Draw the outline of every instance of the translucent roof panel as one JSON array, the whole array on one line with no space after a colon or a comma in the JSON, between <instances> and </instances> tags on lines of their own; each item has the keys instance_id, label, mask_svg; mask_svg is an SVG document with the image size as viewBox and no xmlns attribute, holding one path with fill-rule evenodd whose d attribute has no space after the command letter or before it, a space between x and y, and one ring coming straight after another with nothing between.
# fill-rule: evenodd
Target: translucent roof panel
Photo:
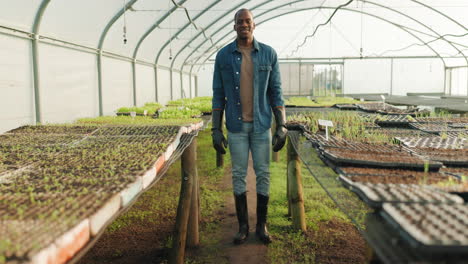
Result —
<instances>
[{"instance_id":1,"label":"translucent roof panel","mask_svg":"<svg viewBox=\"0 0 468 264\"><path fill-rule=\"evenodd\" d=\"M3 1L2 6L0 9L0 25L15 27L15 28L31 32L36 14L41 2L40 0L16 0L14 1L8 1L8 3L4 2Z\"/></svg>"},{"instance_id":2,"label":"translucent roof panel","mask_svg":"<svg viewBox=\"0 0 468 264\"><path fill-rule=\"evenodd\" d=\"M51 0L44 11L39 31L40 34L66 41L97 48L100 36L106 25L118 10L122 9L123 1L107 0L101 0L97 1L93 0L67 1L55 1Z\"/></svg>"}]
</instances>

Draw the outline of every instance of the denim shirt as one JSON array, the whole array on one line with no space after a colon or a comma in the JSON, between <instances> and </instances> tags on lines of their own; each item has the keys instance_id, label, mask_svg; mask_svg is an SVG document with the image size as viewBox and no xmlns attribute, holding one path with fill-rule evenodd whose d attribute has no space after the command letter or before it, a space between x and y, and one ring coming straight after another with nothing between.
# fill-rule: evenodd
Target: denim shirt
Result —
<instances>
[{"instance_id":1,"label":"denim shirt","mask_svg":"<svg viewBox=\"0 0 468 264\"><path fill-rule=\"evenodd\" d=\"M271 127L272 117L272 108L279 107L284 107L281 85L279 66L276 51L271 47L253 39L252 59L254 72L253 77L253 128L255 133L259 133L263 132ZM242 55L238 49L236 40L223 48L217 53L214 67L213 86L213 93L212 106L213 110L225 110L226 122L227 129L231 132L240 132L242 125L242 111L240 99L240 69L242 61Z\"/></svg>"}]
</instances>

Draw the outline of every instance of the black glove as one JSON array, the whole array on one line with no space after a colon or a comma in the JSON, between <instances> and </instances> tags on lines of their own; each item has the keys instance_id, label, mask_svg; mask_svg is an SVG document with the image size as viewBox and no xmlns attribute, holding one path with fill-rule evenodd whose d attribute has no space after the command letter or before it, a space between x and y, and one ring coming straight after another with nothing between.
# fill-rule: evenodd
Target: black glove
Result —
<instances>
[{"instance_id":1,"label":"black glove","mask_svg":"<svg viewBox=\"0 0 468 264\"><path fill-rule=\"evenodd\" d=\"M223 111L221 110L213 110L212 113L212 136L213 146L215 150L222 154L226 154L227 141L224 136L223 134L222 127Z\"/></svg>"},{"instance_id":2,"label":"black glove","mask_svg":"<svg viewBox=\"0 0 468 264\"><path fill-rule=\"evenodd\" d=\"M282 149L285 144L286 140L287 131L288 131L285 125L286 121L285 107L276 107L274 108L273 109L273 113L275 117L276 123L276 130L274 134L272 139L273 151L277 152Z\"/></svg>"}]
</instances>

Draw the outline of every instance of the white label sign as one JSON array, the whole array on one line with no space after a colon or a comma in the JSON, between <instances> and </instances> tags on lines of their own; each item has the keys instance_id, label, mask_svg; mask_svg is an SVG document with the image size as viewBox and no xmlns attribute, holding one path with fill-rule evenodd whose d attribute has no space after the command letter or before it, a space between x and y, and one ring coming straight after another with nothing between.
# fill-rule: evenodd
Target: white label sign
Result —
<instances>
[{"instance_id":1,"label":"white label sign","mask_svg":"<svg viewBox=\"0 0 468 264\"><path fill-rule=\"evenodd\" d=\"M318 123L319 125L329 127L333 127L333 122L330 120L324 120L318 119Z\"/></svg>"}]
</instances>

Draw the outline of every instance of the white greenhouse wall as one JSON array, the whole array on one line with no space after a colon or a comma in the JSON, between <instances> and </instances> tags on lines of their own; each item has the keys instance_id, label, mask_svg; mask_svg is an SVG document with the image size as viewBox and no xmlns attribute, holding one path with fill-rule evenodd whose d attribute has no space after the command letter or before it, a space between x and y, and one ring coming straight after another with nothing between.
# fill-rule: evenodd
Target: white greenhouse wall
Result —
<instances>
[{"instance_id":1,"label":"white greenhouse wall","mask_svg":"<svg viewBox=\"0 0 468 264\"><path fill-rule=\"evenodd\" d=\"M376 93L389 93L390 89L390 79L391 65L390 60L346 60L344 66L344 94Z\"/></svg>"},{"instance_id":2,"label":"white greenhouse wall","mask_svg":"<svg viewBox=\"0 0 468 264\"><path fill-rule=\"evenodd\" d=\"M113 115L117 109L123 106L133 106L133 88L131 63L126 61L118 60L113 58L103 57L102 62L102 82L103 110L104 115Z\"/></svg>"},{"instance_id":3,"label":"white greenhouse wall","mask_svg":"<svg viewBox=\"0 0 468 264\"><path fill-rule=\"evenodd\" d=\"M154 68L152 67L136 64L136 83L137 105L141 106L148 102L155 102L155 83L154 81L155 77Z\"/></svg>"},{"instance_id":4,"label":"white greenhouse wall","mask_svg":"<svg viewBox=\"0 0 468 264\"><path fill-rule=\"evenodd\" d=\"M182 77L182 82L185 95L186 98L190 98L192 94L193 97L193 93L191 93L190 88L190 79L188 75L187 74L183 74Z\"/></svg>"},{"instance_id":5,"label":"white greenhouse wall","mask_svg":"<svg viewBox=\"0 0 468 264\"><path fill-rule=\"evenodd\" d=\"M85 53L65 48L53 46L48 44L41 44L39 48L40 93L42 121L44 123L56 123L69 122L81 117L92 117L99 114L96 58L96 54Z\"/></svg>"},{"instance_id":6,"label":"white greenhouse wall","mask_svg":"<svg viewBox=\"0 0 468 264\"><path fill-rule=\"evenodd\" d=\"M170 75L169 70L163 69L158 68L158 75L157 73L158 79L158 102L164 105L165 104L169 101L171 100L170 97L170 84L169 79L170 81Z\"/></svg>"},{"instance_id":7,"label":"white greenhouse wall","mask_svg":"<svg viewBox=\"0 0 468 264\"><path fill-rule=\"evenodd\" d=\"M180 77L180 73L176 71L173 71L172 74L172 82L173 96L172 100L174 100L178 99L182 97L181 92L181 86ZM170 89L170 86L169 87Z\"/></svg>"},{"instance_id":8,"label":"white greenhouse wall","mask_svg":"<svg viewBox=\"0 0 468 264\"><path fill-rule=\"evenodd\" d=\"M444 93L444 72L445 72L443 63L439 60L426 60L428 59L412 60L404 59L400 60L394 59L393 66L393 80L392 95L405 95L408 93Z\"/></svg>"},{"instance_id":9,"label":"white greenhouse wall","mask_svg":"<svg viewBox=\"0 0 468 264\"><path fill-rule=\"evenodd\" d=\"M0 54L1 61L0 66L0 133L7 131L22 125L33 124L35 119L33 85L31 63L31 41L18 38L13 38L0 34L0 41L1 45Z\"/></svg>"},{"instance_id":10,"label":"white greenhouse wall","mask_svg":"<svg viewBox=\"0 0 468 264\"><path fill-rule=\"evenodd\" d=\"M466 96L468 96L468 86L467 88L468 79L467 68L463 67L463 68L452 69L451 83L451 87L452 87L451 91L451 95Z\"/></svg>"},{"instance_id":11,"label":"white greenhouse wall","mask_svg":"<svg viewBox=\"0 0 468 264\"><path fill-rule=\"evenodd\" d=\"M214 65L212 64L208 64L210 65L205 65L201 67L197 74L198 74L198 96L212 96L212 85L213 79Z\"/></svg>"}]
</instances>

